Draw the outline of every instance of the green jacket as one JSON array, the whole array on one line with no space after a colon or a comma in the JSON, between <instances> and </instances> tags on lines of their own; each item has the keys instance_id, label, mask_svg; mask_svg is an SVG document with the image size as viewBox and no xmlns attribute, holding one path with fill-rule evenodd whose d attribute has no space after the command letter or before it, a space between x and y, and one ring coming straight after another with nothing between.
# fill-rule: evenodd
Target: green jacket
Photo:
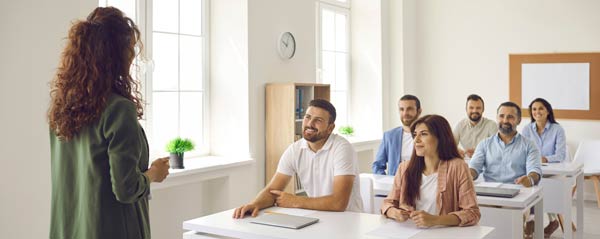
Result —
<instances>
[{"instance_id":1,"label":"green jacket","mask_svg":"<svg viewBox=\"0 0 600 239\"><path fill-rule=\"evenodd\" d=\"M51 171L52 185L50 239L127 239L150 238L148 203L148 197L150 190L150 179L142 173L148 169L148 146L144 131L138 123L134 104L126 98L114 94L109 97L107 105L100 117L96 122L82 128L76 137L68 141L60 141L50 129L51 155Z\"/></svg>"}]
</instances>

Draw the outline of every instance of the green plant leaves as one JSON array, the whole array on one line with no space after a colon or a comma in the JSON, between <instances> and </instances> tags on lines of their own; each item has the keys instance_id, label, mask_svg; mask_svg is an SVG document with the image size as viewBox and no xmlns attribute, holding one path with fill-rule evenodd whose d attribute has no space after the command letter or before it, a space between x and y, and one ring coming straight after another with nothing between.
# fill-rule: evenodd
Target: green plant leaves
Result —
<instances>
[{"instance_id":1,"label":"green plant leaves","mask_svg":"<svg viewBox=\"0 0 600 239\"><path fill-rule=\"evenodd\" d=\"M170 153L174 153L180 155L181 155L185 152L193 150L195 148L194 144L191 140L186 138L184 139L177 137L169 142L166 146L166 151Z\"/></svg>"},{"instance_id":2,"label":"green plant leaves","mask_svg":"<svg viewBox=\"0 0 600 239\"><path fill-rule=\"evenodd\" d=\"M354 134L354 130L352 126L343 126L338 129L338 132L343 135L352 135Z\"/></svg>"}]
</instances>

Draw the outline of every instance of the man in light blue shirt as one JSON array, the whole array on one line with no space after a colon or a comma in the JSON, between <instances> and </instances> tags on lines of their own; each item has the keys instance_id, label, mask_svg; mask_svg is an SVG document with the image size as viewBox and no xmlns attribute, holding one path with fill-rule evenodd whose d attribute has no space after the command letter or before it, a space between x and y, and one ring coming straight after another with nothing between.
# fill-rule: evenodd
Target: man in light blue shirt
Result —
<instances>
[{"instance_id":1,"label":"man in light blue shirt","mask_svg":"<svg viewBox=\"0 0 600 239\"><path fill-rule=\"evenodd\" d=\"M411 158L413 150L413 141L412 134L410 131L410 126L419 116L422 111L420 101L416 96L407 94L401 97L398 103L398 106L401 120L403 125L385 132L380 146L375 159L372 165L372 170L374 174L391 175L395 175L400 162L408 160Z\"/></svg>"},{"instance_id":2,"label":"man in light blue shirt","mask_svg":"<svg viewBox=\"0 0 600 239\"><path fill-rule=\"evenodd\" d=\"M512 102L505 102L500 105L497 111L498 133L480 142L477 147L470 162L471 174L475 180L482 172L485 180L484 181L521 184L526 187L531 187L539 182L541 174L541 157L536 145L531 141L517 132L516 128L521 120L521 110L519 106Z\"/></svg>"}]
</instances>

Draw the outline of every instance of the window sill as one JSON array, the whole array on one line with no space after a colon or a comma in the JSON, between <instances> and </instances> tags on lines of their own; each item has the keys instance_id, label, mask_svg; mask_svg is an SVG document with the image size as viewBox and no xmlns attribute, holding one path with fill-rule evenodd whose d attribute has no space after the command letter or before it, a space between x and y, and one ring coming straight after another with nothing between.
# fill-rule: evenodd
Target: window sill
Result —
<instances>
[{"instance_id":1,"label":"window sill","mask_svg":"<svg viewBox=\"0 0 600 239\"><path fill-rule=\"evenodd\" d=\"M358 152L371 149L376 151L378 148L380 144L381 140L381 138L373 138L357 136L342 136L344 137L351 143L357 152Z\"/></svg>"},{"instance_id":2,"label":"window sill","mask_svg":"<svg viewBox=\"0 0 600 239\"><path fill-rule=\"evenodd\" d=\"M193 182L210 180L215 178L227 176L230 172L229 169L247 166L254 164L255 160L251 158L239 157L229 157L207 156L201 156L197 157L193 157L184 159L184 163L185 169L169 169L169 174L165 180L161 183L152 183L152 190L156 190L178 186L184 184Z\"/></svg>"}]
</instances>

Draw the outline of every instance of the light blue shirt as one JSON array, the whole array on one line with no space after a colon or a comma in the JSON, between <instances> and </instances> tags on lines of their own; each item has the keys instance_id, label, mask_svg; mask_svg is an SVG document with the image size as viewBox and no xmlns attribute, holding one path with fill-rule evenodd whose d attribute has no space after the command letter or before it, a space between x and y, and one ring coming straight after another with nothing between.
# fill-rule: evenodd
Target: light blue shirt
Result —
<instances>
[{"instance_id":1,"label":"light blue shirt","mask_svg":"<svg viewBox=\"0 0 600 239\"><path fill-rule=\"evenodd\" d=\"M542 156L546 157L548 162L555 163L563 162L566 158L566 138L564 130L559 124L547 122L540 136L537 132L537 126L534 121L526 126L523 130L522 135L526 137L535 142L536 145L540 151Z\"/></svg>"},{"instance_id":2,"label":"light blue shirt","mask_svg":"<svg viewBox=\"0 0 600 239\"><path fill-rule=\"evenodd\" d=\"M505 144L501 139L497 133L479 143L470 161L470 168L476 170L478 175L482 173L486 182L491 182L514 183L515 179L533 172L538 173L541 177L541 158L540 153L535 143L528 139L517 133L509 143Z\"/></svg>"}]
</instances>

